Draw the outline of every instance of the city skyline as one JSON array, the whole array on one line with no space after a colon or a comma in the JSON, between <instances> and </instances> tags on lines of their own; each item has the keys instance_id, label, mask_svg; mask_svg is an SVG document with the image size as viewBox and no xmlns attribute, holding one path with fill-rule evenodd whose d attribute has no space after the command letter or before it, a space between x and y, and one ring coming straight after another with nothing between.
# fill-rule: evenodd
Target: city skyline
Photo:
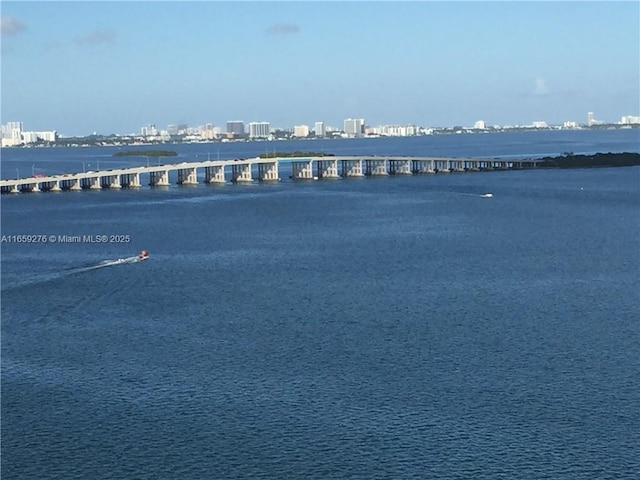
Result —
<instances>
[{"instance_id":1,"label":"city skyline","mask_svg":"<svg viewBox=\"0 0 640 480\"><path fill-rule=\"evenodd\" d=\"M256 2L113 2L109 3L2 2L2 122L20 120L38 130L56 129L62 136L137 132L143 124L224 124L228 119L243 118L245 123L267 121L276 126L312 125L316 122L340 126L346 118L366 118L369 125L408 124L427 126L471 126L481 118L489 125L526 125L538 120L557 125L570 120L583 124L587 110L596 112L598 119L615 122L623 115L637 115L640 96L639 4L635 2L525 3L445 2Z\"/></svg>"},{"instance_id":2,"label":"city skyline","mask_svg":"<svg viewBox=\"0 0 640 480\"><path fill-rule=\"evenodd\" d=\"M162 142L178 140L196 142L262 139L270 140L313 137L348 138L371 136L406 136L429 135L436 133L454 133L489 131L506 131L514 129L578 129L596 127L604 127L608 129L615 125L621 128L631 128L640 126L640 115L623 115L618 122L606 122L597 118L594 112L587 112L586 122L565 121L562 125L548 123L544 121L535 121L526 125L489 125L483 120L476 121L473 126L428 127L410 124L381 124L376 126L368 125L363 118L356 119L350 118L344 119L342 128L328 125L321 121L314 123L313 128L306 124L290 126L283 128L271 125L270 122L249 122L246 126L242 120L227 121L225 127L209 123L195 127L187 124L169 124L165 129L159 128L153 123L141 127L139 132L115 133L109 135L97 134L101 138L114 136L125 141L145 141ZM73 139L73 136L59 135L56 130L42 131L25 130L23 121L12 121L2 124L2 146L17 146L38 143L53 143L65 139Z\"/></svg>"}]
</instances>

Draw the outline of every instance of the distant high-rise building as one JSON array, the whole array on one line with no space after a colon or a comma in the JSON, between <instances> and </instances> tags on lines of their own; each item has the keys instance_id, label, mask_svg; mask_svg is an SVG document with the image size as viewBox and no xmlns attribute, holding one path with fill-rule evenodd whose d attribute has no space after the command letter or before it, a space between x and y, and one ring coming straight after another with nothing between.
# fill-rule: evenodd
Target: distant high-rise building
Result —
<instances>
[{"instance_id":1,"label":"distant high-rise building","mask_svg":"<svg viewBox=\"0 0 640 480\"><path fill-rule=\"evenodd\" d=\"M36 143L40 141L51 142L55 142L58 137L56 131L23 131L23 122L9 122L2 125L2 135L1 142L2 146L14 146L24 144Z\"/></svg>"},{"instance_id":2,"label":"distant high-rise building","mask_svg":"<svg viewBox=\"0 0 640 480\"><path fill-rule=\"evenodd\" d=\"M349 118L344 120L344 131L347 135L352 136L359 136L364 133L364 129L365 123L364 119L353 119Z\"/></svg>"},{"instance_id":3,"label":"distant high-rise building","mask_svg":"<svg viewBox=\"0 0 640 480\"><path fill-rule=\"evenodd\" d=\"M243 121L235 120L237 121L227 121L226 126L226 131L228 134L239 135L244 135L245 131L245 129Z\"/></svg>"},{"instance_id":4,"label":"distant high-rise building","mask_svg":"<svg viewBox=\"0 0 640 480\"><path fill-rule=\"evenodd\" d=\"M25 144L31 143L35 143L39 141L54 142L57 140L57 131L47 131L39 132L31 131L29 132L23 132L23 140Z\"/></svg>"},{"instance_id":5,"label":"distant high-rise building","mask_svg":"<svg viewBox=\"0 0 640 480\"><path fill-rule=\"evenodd\" d=\"M249 122L249 137L254 138L266 138L270 136L271 131L269 122Z\"/></svg>"},{"instance_id":6,"label":"distant high-rise building","mask_svg":"<svg viewBox=\"0 0 640 480\"><path fill-rule=\"evenodd\" d=\"M55 131L51 131L39 132L41 138L46 141L53 142L57 141L58 137L57 131L53 130Z\"/></svg>"},{"instance_id":7,"label":"distant high-rise building","mask_svg":"<svg viewBox=\"0 0 640 480\"><path fill-rule=\"evenodd\" d=\"M485 121L481 120L478 121L474 123L474 129L484 129L486 128L486 124Z\"/></svg>"},{"instance_id":8,"label":"distant high-rise building","mask_svg":"<svg viewBox=\"0 0 640 480\"><path fill-rule=\"evenodd\" d=\"M141 128L141 136L156 136L158 135L158 131L155 126L154 124L149 124L148 126L144 127Z\"/></svg>"},{"instance_id":9,"label":"distant high-rise building","mask_svg":"<svg viewBox=\"0 0 640 480\"><path fill-rule=\"evenodd\" d=\"M200 134L202 138L208 140L212 140L216 138L217 137L216 128L213 124L208 123L201 127L200 130Z\"/></svg>"},{"instance_id":10,"label":"distant high-rise building","mask_svg":"<svg viewBox=\"0 0 640 480\"><path fill-rule=\"evenodd\" d=\"M588 127L605 124L604 123L604 122L595 118L593 112L588 112L587 117L587 125Z\"/></svg>"},{"instance_id":11,"label":"distant high-rise building","mask_svg":"<svg viewBox=\"0 0 640 480\"><path fill-rule=\"evenodd\" d=\"M624 124L628 125L633 124L640 124L640 116L632 116L628 115L626 116L622 116L621 119L620 124Z\"/></svg>"},{"instance_id":12,"label":"distant high-rise building","mask_svg":"<svg viewBox=\"0 0 640 480\"><path fill-rule=\"evenodd\" d=\"M296 137L307 137L309 134L309 127L306 125L297 125L295 126L294 127L294 131L293 135Z\"/></svg>"},{"instance_id":13,"label":"distant high-rise building","mask_svg":"<svg viewBox=\"0 0 640 480\"><path fill-rule=\"evenodd\" d=\"M372 127L366 128L365 132L369 135L388 136L415 136L418 132L418 128L413 125L383 125L376 127Z\"/></svg>"},{"instance_id":14,"label":"distant high-rise building","mask_svg":"<svg viewBox=\"0 0 640 480\"><path fill-rule=\"evenodd\" d=\"M177 135L178 133L178 126L174 124L170 124L167 128L167 133L170 135Z\"/></svg>"},{"instance_id":15,"label":"distant high-rise building","mask_svg":"<svg viewBox=\"0 0 640 480\"><path fill-rule=\"evenodd\" d=\"M33 143L37 142L38 138L38 133L36 132L23 132L23 133L22 137L25 144Z\"/></svg>"},{"instance_id":16,"label":"distant high-rise building","mask_svg":"<svg viewBox=\"0 0 640 480\"><path fill-rule=\"evenodd\" d=\"M8 122L2 126L2 138L6 138L18 142L22 141L23 122Z\"/></svg>"},{"instance_id":17,"label":"distant high-rise building","mask_svg":"<svg viewBox=\"0 0 640 480\"><path fill-rule=\"evenodd\" d=\"M315 134L317 137L321 137L325 136L326 132L325 130L325 126L324 122L315 122L314 126L314 130Z\"/></svg>"},{"instance_id":18,"label":"distant high-rise building","mask_svg":"<svg viewBox=\"0 0 640 480\"><path fill-rule=\"evenodd\" d=\"M20 131L20 133L23 129L23 122L6 122L5 127L8 132L12 132L16 130Z\"/></svg>"}]
</instances>

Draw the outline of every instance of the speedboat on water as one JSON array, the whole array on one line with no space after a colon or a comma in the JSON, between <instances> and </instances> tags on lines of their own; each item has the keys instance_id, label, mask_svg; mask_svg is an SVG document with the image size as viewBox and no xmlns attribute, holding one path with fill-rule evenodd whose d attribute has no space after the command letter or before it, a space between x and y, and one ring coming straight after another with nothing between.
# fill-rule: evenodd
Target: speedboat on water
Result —
<instances>
[{"instance_id":1,"label":"speedboat on water","mask_svg":"<svg viewBox=\"0 0 640 480\"><path fill-rule=\"evenodd\" d=\"M485 193L487 194L480 195L484 198L492 198L493 196L493 194L491 193Z\"/></svg>"},{"instance_id":2,"label":"speedboat on water","mask_svg":"<svg viewBox=\"0 0 640 480\"><path fill-rule=\"evenodd\" d=\"M141 260L147 259L149 255L147 251L145 250L143 250L139 253L138 258Z\"/></svg>"}]
</instances>

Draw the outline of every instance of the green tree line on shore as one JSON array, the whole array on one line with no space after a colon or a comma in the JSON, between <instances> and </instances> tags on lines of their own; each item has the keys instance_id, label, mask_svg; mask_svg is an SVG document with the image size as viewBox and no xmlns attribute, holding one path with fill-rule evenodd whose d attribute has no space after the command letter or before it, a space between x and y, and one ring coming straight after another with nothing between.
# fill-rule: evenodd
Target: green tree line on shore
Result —
<instances>
[{"instance_id":1,"label":"green tree line on shore","mask_svg":"<svg viewBox=\"0 0 640 480\"><path fill-rule=\"evenodd\" d=\"M116 157L134 156L141 157L168 157L177 156L177 152L173 151L163 150L129 150L125 151L119 151L114 153L113 156Z\"/></svg>"},{"instance_id":2,"label":"green tree line on shore","mask_svg":"<svg viewBox=\"0 0 640 480\"><path fill-rule=\"evenodd\" d=\"M597 167L628 166L640 165L640 153L625 152L621 153L597 153L590 155L579 154L577 155L572 152L564 152L563 156L553 157L543 157L537 167L550 168L574 168Z\"/></svg>"}]
</instances>

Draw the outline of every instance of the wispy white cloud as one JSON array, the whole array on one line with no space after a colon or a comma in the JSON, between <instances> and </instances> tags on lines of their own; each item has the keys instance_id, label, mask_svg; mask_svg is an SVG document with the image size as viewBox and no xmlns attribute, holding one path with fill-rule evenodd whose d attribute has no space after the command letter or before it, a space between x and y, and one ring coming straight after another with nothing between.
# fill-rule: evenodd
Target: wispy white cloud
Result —
<instances>
[{"instance_id":1,"label":"wispy white cloud","mask_svg":"<svg viewBox=\"0 0 640 480\"><path fill-rule=\"evenodd\" d=\"M14 35L26 30L25 24L18 19L10 16L2 15L0 18L0 32L2 36Z\"/></svg>"},{"instance_id":2,"label":"wispy white cloud","mask_svg":"<svg viewBox=\"0 0 640 480\"><path fill-rule=\"evenodd\" d=\"M82 36L73 38L73 41L75 44L85 46L91 46L114 42L116 38L116 33L112 30L94 30Z\"/></svg>"},{"instance_id":3,"label":"wispy white cloud","mask_svg":"<svg viewBox=\"0 0 640 480\"><path fill-rule=\"evenodd\" d=\"M292 35L300 33L300 26L296 24L278 23L279 24L274 24L270 26L265 30L268 35Z\"/></svg>"}]
</instances>

